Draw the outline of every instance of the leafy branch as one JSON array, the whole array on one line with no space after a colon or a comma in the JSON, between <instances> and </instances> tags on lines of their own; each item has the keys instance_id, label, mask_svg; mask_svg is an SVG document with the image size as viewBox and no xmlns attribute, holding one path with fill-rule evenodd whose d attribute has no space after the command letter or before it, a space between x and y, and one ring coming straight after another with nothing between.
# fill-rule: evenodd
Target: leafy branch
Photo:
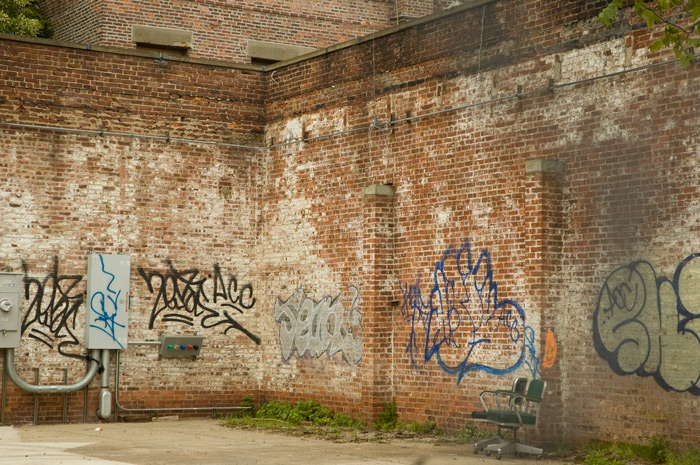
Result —
<instances>
[{"instance_id":1,"label":"leafy branch","mask_svg":"<svg viewBox=\"0 0 700 465\"><path fill-rule=\"evenodd\" d=\"M649 49L653 52L666 48L671 48L683 67L689 67L696 61L695 48L700 46L700 8L700 0L634 0L634 9L637 15L644 20L649 29L660 23L665 24L663 32L659 38L650 44ZM625 5L625 0L614 0L599 13L599 19L606 26L610 27L619 12Z\"/></svg>"},{"instance_id":2,"label":"leafy branch","mask_svg":"<svg viewBox=\"0 0 700 465\"><path fill-rule=\"evenodd\" d=\"M38 6L39 0L0 0L0 33L7 33L19 35L38 37L48 37L52 34L52 29L49 23L38 10Z\"/></svg>"}]
</instances>

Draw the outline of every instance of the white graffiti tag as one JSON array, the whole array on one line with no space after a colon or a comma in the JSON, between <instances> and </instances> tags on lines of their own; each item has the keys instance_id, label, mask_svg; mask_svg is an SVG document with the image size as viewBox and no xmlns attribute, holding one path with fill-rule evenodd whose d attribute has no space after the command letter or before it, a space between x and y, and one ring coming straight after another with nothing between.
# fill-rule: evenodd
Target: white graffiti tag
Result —
<instances>
[{"instance_id":1,"label":"white graffiti tag","mask_svg":"<svg viewBox=\"0 0 700 465\"><path fill-rule=\"evenodd\" d=\"M313 357L318 357L325 352L330 357L340 352L347 363L354 365L360 362L362 356L361 325L362 316L357 307L359 292L355 286L348 286L351 298L345 299L342 293L333 298L327 296L317 302L307 297L303 289L299 289L284 302L279 297L275 304L275 318L280 324L280 341L282 357L286 362L296 350L298 357L308 354ZM343 304L342 300L351 300L348 312Z\"/></svg>"}]
</instances>

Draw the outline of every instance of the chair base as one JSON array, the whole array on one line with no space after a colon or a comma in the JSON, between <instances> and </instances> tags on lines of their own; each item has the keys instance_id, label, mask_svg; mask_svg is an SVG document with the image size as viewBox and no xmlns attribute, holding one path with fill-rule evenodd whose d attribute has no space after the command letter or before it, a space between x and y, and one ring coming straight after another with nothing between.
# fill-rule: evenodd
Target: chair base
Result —
<instances>
[{"instance_id":1,"label":"chair base","mask_svg":"<svg viewBox=\"0 0 700 465\"><path fill-rule=\"evenodd\" d=\"M475 444L474 449L474 454L478 454L479 450L485 450L485 454L488 456L495 451L497 455L497 459L501 460L503 453L512 453L517 456L526 454L535 455L537 459L541 458L543 453L542 449L520 443L518 443L515 439L511 440L505 439L500 434L488 439L487 439Z\"/></svg>"}]
</instances>

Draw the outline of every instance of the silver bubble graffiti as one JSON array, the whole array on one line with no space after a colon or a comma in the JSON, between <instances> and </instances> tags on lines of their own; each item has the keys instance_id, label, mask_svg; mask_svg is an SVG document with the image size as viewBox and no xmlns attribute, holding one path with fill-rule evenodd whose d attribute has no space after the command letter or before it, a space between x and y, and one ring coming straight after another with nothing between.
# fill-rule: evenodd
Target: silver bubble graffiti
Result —
<instances>
[{"instance_id":1,"label":"silver bubble graffiti","mask_svg":"<svg viewBox=\"0 0 700 465\"><path fill-rule=\"evenodd\" d=\"M302 289L298 289L285 301L278 298L275 304L275 318L280 324L279 332L282 357L286 362L295 351L299 357L306 355L317 357L325 353L330 357L340 352L344 360L353 366L359 363L362 357L361 322L362 317L358 307L359 290L353 286L348 286L349 295L339 294L334 298L327 296L317 302L307 297Z\"/></svg>"},{"instance_id":2,"label":"silver bubble graffiti","mask_svg":"<svg viewBox=\"0 0 700 465\"><path fill-rule=\"evenodd\" d=\"M593 327L594 340L597 351L617 374L626 375L652 376L660 386L668 390L700 395L700 255L694 254L682 261L676 269L673 280L657 276L652 265L644 261L635 262L617 269L609 275L601 290L594 316Z\"/></svg>"}]
</instances>

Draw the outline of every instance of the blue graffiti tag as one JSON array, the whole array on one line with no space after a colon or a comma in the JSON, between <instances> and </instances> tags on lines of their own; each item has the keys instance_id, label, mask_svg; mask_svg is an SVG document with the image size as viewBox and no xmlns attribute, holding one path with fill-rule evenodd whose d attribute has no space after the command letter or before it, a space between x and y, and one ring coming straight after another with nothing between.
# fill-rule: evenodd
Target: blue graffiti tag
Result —
<instances>
[{"instance_id":1,"label":"blue graffiti tag","mask_svg":"<svg viewBox=\"0 0 700 465\"><path fill-rule=\"evenodd\" d=\"M103 327L91 323L90 327L96 328L111 337L113 341L117 343L123 349L123 345L117 340L115 333L115 325L124 329L125 326L116 322L117 310L117 303L121 290L117 292L110 288L115 279L115 275L106 270L103 257L99 255L102 272L111 277L106 289L108 294L107 296L102 292L98 292L94 293L90 301L91 310L96 314L95 323L102 322ZM106 298L109 302L109 305L106 305ZM109 313L112 308L114 313Z\"/></svg>"},{"instance_id":2,"label":"blue graffiti tag","mask_svg":"<svg viewBox=\"0 0 700 465\"><path fill-rule=\"evenodd\" d=\"M513 372L525 361L534 379L539 373L534 330L525 324L525 313L520 304L513 300L498 300L498 285L493 279L490 256L486 249L482 250L477 257L473 257L469 242L465 241L460 249L450 245L436 265L433 274L433 285L426 299L420 292L420 274L414 284L405 283L400 286L403 295L402 316L412 325L406 350L415 366L415 358L422 348L423 358L426 363L434 358L439 366L448 373L458 375L458 384L469 371L483 371L490 374L503 375ZM499 352L500 357L486 356L486 352ZM498 360L498 362L483 362L483 360ZM530 360L525 360L527 353Z\"/></svg>"}]
</instances>

